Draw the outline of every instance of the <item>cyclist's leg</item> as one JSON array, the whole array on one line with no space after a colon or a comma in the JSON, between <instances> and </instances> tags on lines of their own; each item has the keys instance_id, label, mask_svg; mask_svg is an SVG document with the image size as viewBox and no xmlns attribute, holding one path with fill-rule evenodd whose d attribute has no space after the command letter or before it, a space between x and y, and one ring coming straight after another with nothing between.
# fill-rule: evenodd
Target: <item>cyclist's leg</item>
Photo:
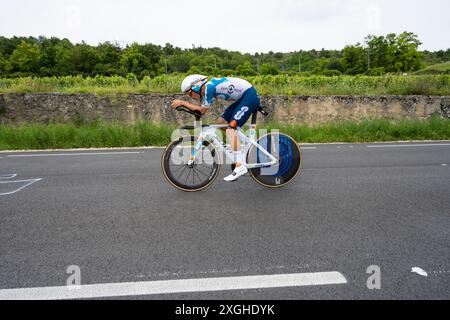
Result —
<instances>
[{"instance_id":1,"label":"cyclist's leg","mask_svg":"<svg viewBox=\"0 0 450 320\"><path fill-rule=\"evenodd\" d=\"M256 91L253 87L246 92L235 109L227 130L227 138L231 146L234 153L234 158L236 167L232 174L224 179L227 181L235 181L238 177L243 175L248 172L247 168L245 166L245 155L241 155L241 147L238 136L237 132L237 128L243 126L260 105L260 101Z\"/></svg>"},{"instance_id":2,"label":"cyclist's leg","mask_svg":"<svg viewBox=\"0 0 450 320\"><path fill-rule=\"evenodd\" d=\"M239 127L243 127L253 113L256 111L260 104L260 100L257 93L255 88L253 87L245 92L242 98L238 102L236 107L235 105L234 111L229 122L230 127L227 131L227 138L230 142L233 151L240 151L240 145L236 129Z\"/></svg>"},{"instance_id":3,"label":"cyclist's leg","mask_svg":"<svg viewBox=\"0 0 450 320\"><path fill-rule=\"evenodd\" d=\"M236 127L243 127L250 117L257 109L260 105L260 99L255 88L252 87L246 91L236 107L235 108L233 114L229 123L231 124L232 121L236 121Z\"/></svg>"},{"instance_id":4,"label":"cyclist's leg","mask_svg":"<svg viewBox=\"0 0 450 320\"><path fill-rule=\"evenodd\" d=\"M224 124L229 124L235 112L235 110L238 106L240 101L236 101L227 107L226 109L217 120L216 123L221 125Z\"/></svg>"}]
</instances>

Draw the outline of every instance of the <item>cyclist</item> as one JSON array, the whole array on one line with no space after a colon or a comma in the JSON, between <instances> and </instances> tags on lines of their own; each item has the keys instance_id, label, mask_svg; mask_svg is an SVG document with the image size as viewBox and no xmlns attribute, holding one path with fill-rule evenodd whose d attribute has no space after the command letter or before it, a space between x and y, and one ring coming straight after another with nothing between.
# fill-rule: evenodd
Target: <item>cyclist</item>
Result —
<instances>
[{"instance_id":1,"label":"cyclist","mask_svg":"<svg viewBox=\"0 0 450 320\"><path fill-rule=\"evenodd\" d=\"M231 182L246 174L248 170L245 165L245 155L241 155L241 147L237 133L237 129L243 126L260 105L260 100L256 90L250 83L243 79L227 77L221 78L213 78L208 81L208 77L203 75L190 75L184 79L181 85L182 93L187 95L193 99L200 100L202 105L198 105L182 100L174 100L171 105L174 108L183 106L193 111L200 111L203 115L208 111L215 97L227 101L233 101L217 120L217 124L229 124L226 133L227 139L230 143L234 156L234 160L236 167L230 175L224 178L225 181Z\"/></svg>"}]
</instances>

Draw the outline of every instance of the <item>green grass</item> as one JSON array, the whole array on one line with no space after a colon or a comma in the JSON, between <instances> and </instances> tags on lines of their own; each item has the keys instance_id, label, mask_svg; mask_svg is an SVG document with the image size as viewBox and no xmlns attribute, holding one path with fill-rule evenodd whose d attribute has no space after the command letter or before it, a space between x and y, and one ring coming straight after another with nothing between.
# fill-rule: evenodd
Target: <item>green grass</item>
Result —
<instances>
[{"instance_id":1,"label":"green grass","mask_svg":"<svg viewBox=\"0 0 450 320\"><path fill-rule=\"evenodd\" d=\"M418 75L441 74L445 74L450 75L450 60L449 62L432 65L428 67L417 72L415 73Z\"/></svg>"},{"instance_id":2,"label":"green grass","mask_svg":"<svg viewBox=\"0 0 450 320\"><path fill-rule=\"evenodd\" d=\"M17 126L11 125L0 125L0 150L52 149L118 147L163 146L169 144L175 126L164 124L159 125L149 122L142 122L131 125L117 123L95 122L90 124L77 125L71 124L26 124ZM277 129L291 136L300 143L349 142L371 142L409 140L450 140L450 120L437 117L433 117L425 121L413 120L391 121L383 119L373 120L366 120L358 123L353 121L337 122L314 126L300 125L266 124L260 128Z\"/></svg>"},{"instance_id":3,"label":"green grass","mask_svg":"<svg viewBox=\"0 0 450 320\"><path fill-rule=\"evenodd\" d=\"M450 95L450 75L415 75L401 76L397 75L375 76L338 76L334 77L316 76L307 77L295 75L283 75L269 76L260 76L246 77L247 80L254 84L260 94L267 95L357 95L370 95L374 96L385 95ZM179 93L184 75L171 75L152 78L147 77L140 81L132 77L124 78L116 76L110 77L99 76L92 78L84 78L80 76L70 77L0 79L0 93L25 93L58 92L71 94L76 93L109 94L154 93Z\"/></svg>"},{"instance_id":4,"label":"green grass","mask_svg":"<svg viewBox=\"0 0 450 320\"><path fill-rule=\"evenodd\" d=\"M17 126L9 125L0 125L0 150L18 150L33 149L37 150L48 149L54 149L116 147L160 146L169 143L171 134L175 127L170 125L164 124L159 125L152 123L137 123L133 125L128 125L117 123L96 122L94 123L77 126L73 124L51 124L47 125L37 124L25 124Z\"/></svg>"}]
</instances>

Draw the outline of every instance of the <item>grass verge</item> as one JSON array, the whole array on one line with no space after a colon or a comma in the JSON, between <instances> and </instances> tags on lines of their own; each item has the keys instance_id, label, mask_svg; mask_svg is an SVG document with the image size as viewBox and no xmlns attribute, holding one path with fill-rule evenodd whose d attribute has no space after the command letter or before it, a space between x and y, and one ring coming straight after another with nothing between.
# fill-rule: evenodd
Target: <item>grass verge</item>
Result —
<instances>
[{"instance_id":1,"label":"grass verge","mask_svg":"<svg viewBox=\"0 0 450 320\"><path fill-rule=\"evenodd\" d=\"M55 149L94 148L133 147L152 146L163 146L167 145L176 126L164 124L157 124L150 122L142 122L131 125L120 123L96 122L89 124L78 125L70 124L25 124L17 126L11 125L0 125L0 150L32 150ZM349 121L312 126L302 125L267 124L261 127L269 130L277 129L291 136L300 143L352 142L350 143L413 140L450 140L450 120L438 117L433 117L427 120L412 120L390 121L385 119L367 120L361 122Z\"/></svg>"}]
</instances>

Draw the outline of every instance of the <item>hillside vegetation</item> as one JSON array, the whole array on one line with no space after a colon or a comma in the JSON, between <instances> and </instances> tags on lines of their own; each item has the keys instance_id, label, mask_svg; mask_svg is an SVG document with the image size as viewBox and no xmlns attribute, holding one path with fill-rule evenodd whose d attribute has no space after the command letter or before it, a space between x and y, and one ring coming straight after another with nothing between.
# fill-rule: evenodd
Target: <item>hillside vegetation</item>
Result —
<instances>
[{"instance_id":1,"label":"hillside vegetation","mask_svg":"<svg viewBox=\"0 0 450 320\"><path fill-rule=\"evenodd\" d=\"M450 61L450 50L433 52L419 50L421 42L416 34L409 32L399 34L391 33L384 36L368 35L362 43L351 44L340 50L302 50L286 53L270 51L266 53L244 53L218 48L193 47L189 49L175 47L168 43L164 46L147 43L143 44L131 43L124 47L114 43L107 42L96 45L89 45L83 42L75 45L66 39L39 37L16 37L10 38L0 37L0 77L14 78L32 76L36 77L69 76L125 76L132 73L140 80L147 76L152 78L161 75L196 73L204 73L210 75L227 75L232 74L241 76L274 75L281 74L306 76L311 75L322 75L326 76L363 74L368 75L382 75L390 73L409 73L417 71L428 65Z\"/></svg>"},{"instance_id":2,"label":"hillside vegetation","mask_svg":"<svg viewBox=\"0 0 450 320\"><path fill-rule=\"evenodd\" d=\"M428 67L417 72L415 73L419 75L430 74L445 74L450 75L450 60L449 62L432 65Z\"/></svg>"}]
</instances>

